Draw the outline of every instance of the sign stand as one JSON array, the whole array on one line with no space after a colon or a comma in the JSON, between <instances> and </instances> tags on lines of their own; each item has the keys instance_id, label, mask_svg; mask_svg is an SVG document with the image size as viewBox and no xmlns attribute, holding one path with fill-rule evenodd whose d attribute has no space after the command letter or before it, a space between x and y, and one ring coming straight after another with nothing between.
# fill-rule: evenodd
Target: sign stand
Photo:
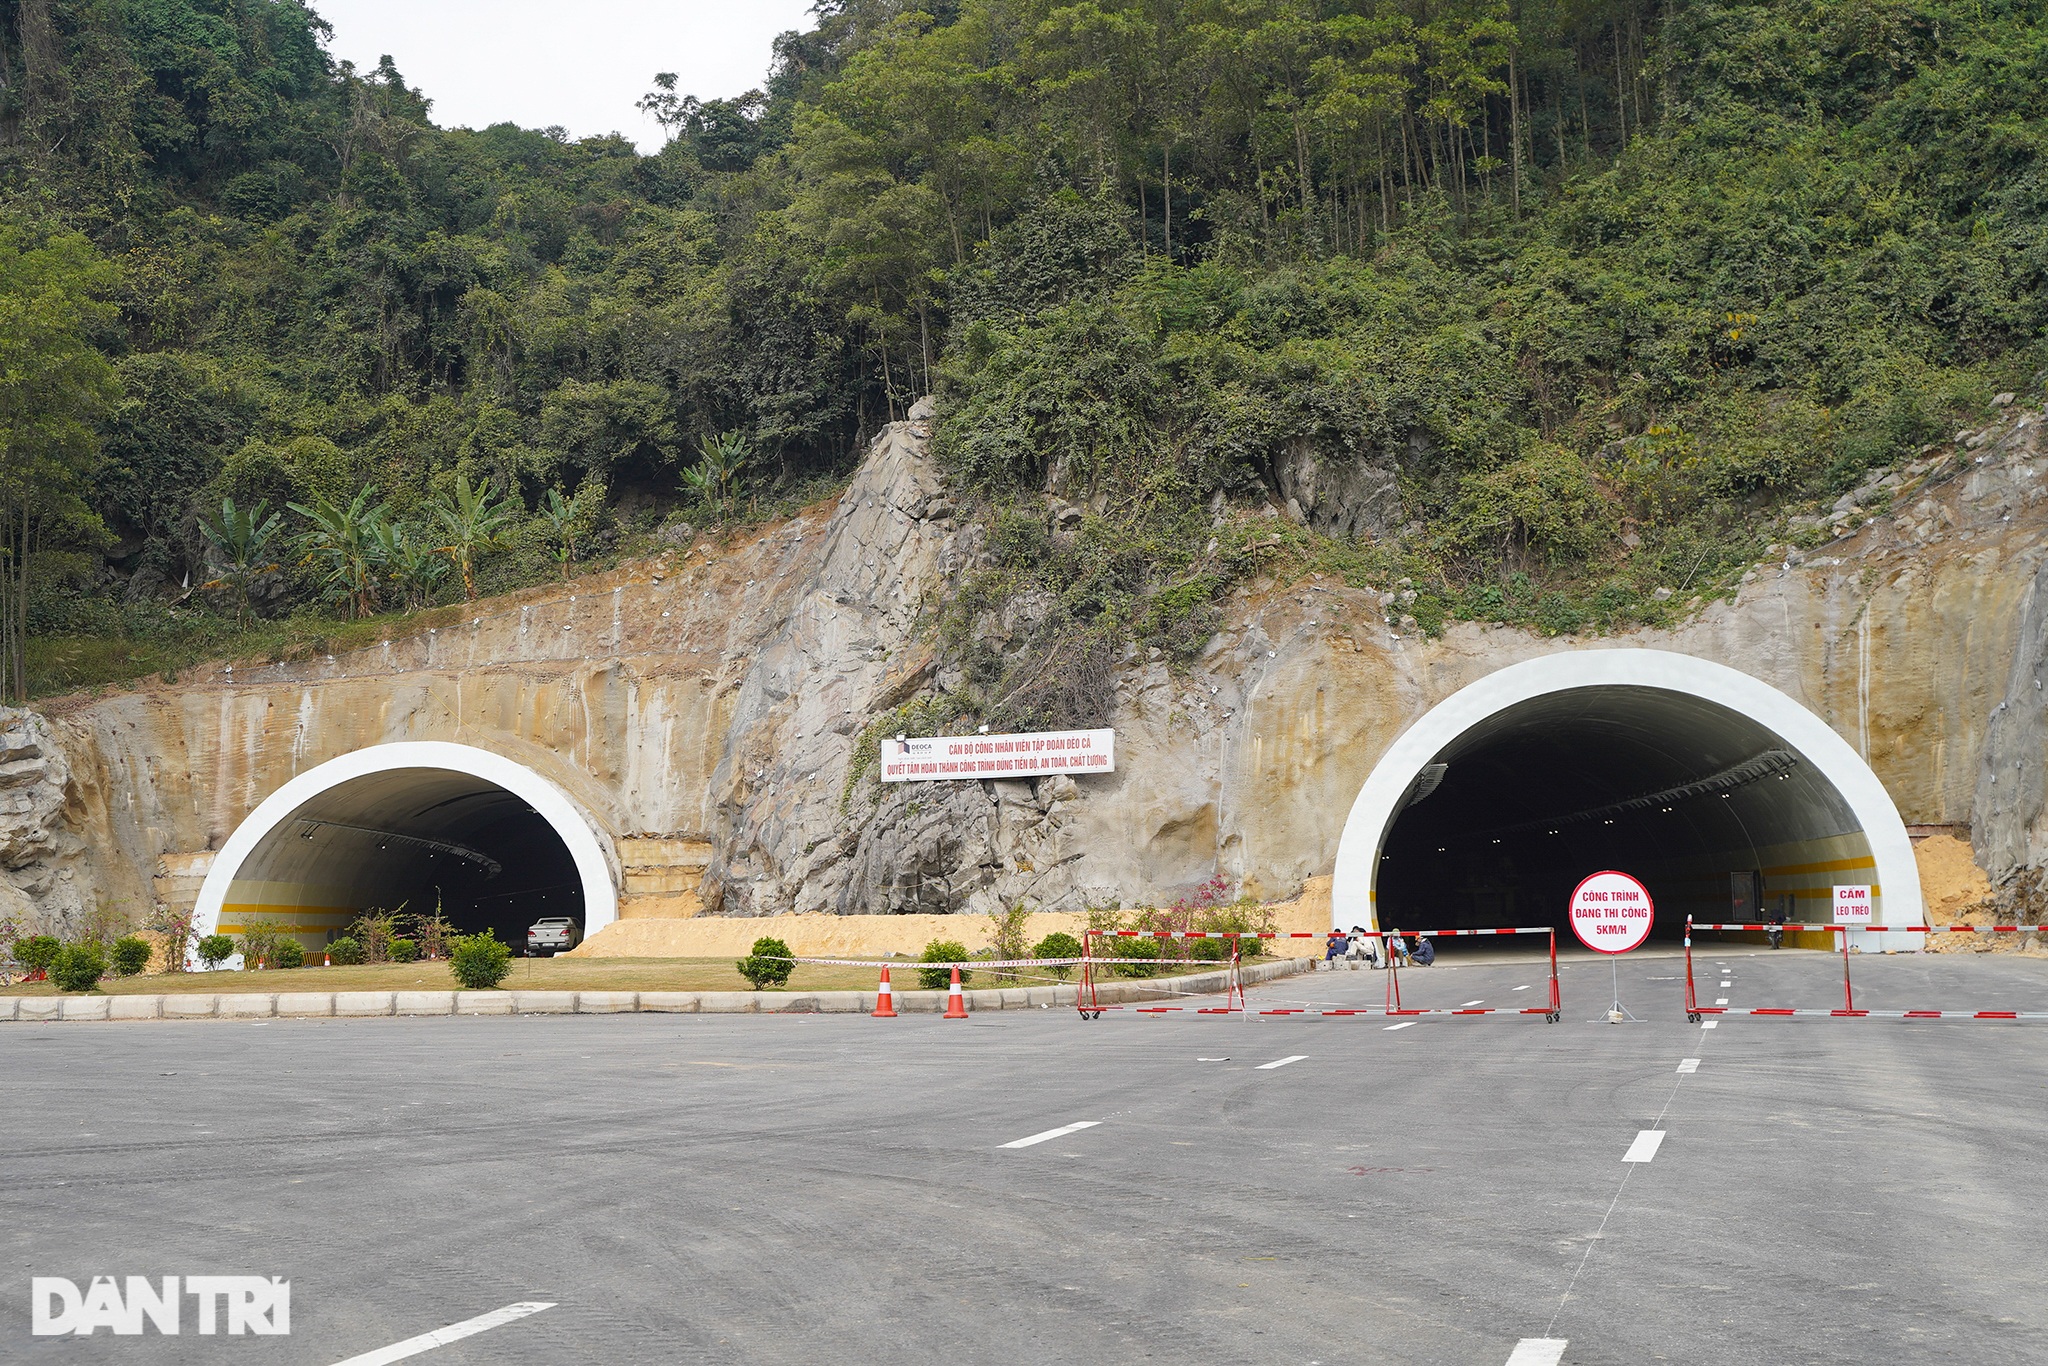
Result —
<instances>
[{"instance_id":1,"label":"sign stand","mask_svg":"<svg viewBox=\"0 0 2048 1366\"><path fill-rule=\"evenodd\" d=\"M1611 959L1613 983L1613 1001L1607 1016L1607 1021L1611 1023L1633 1022L1640 1023L1638 1017L1633 1016L1620 1001L1618 979L1618 955Z\"/></svg>"},{"instance_id":2,"label":"sign stand","mask_svg":"<svg viewBox=\"0 0 2048 1366\"><path fill-rule=\"evenodd\" d=\"M1618 958L1646 941L1655 915L1649 892L1639 881L1624 873L1609 870L1593 874L1582 881L1574 891L1567 908L1572 931L1587 948L1610 956L1613 999L1605 1020L1610 1023L1640 1022L1619 1000Z\"/></svg>"}]
</instances>

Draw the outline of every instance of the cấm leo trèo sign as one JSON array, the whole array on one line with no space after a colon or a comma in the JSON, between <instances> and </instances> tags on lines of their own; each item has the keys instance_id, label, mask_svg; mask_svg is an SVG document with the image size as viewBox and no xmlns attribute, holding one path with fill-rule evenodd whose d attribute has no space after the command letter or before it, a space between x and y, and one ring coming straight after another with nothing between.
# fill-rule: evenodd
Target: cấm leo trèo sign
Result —
<instances>
[{"instance_id":1,"label":"c\u1ea5m leo tr\u00e8o sign","mask_svg":"<svg viewBox=\"0 0 2048 1366\"><path fill-rule=\"evenodd\" d=\"M1062 774L1079 775L1114 772L1114 732L1110 729L1006 734L985 734L881 740L880 779L885 782L957 779L1021 778Z\"/></svg>"}]
</instances>

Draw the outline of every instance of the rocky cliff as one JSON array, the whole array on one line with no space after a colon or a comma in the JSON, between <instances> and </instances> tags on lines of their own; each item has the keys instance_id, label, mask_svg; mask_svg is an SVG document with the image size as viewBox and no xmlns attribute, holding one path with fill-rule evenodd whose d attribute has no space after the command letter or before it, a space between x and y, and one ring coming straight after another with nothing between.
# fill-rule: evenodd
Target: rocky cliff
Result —
<instances>
[{"instance_id":1,"label":"rocky cliff","mask_svg":"<svg viewBox=\"0 0 2048 1366\"><path fill-rule=\"evenodd\" d=\"M854 772L862 732L936 681L925 623L982 545L926 454L928 408L883 433L840 500L732 542L703 542L603 575L427 617L367 651L217 666L168 685L50 703L46 719L9 714L0 771L0 896L28 902L45 920L73 920L91 903L144 908L292 774L351 749L393 739L451 739L486 747L536 768L580 803L621 854L629 914L832 912L979 910L1020 901L1067 911L1091 901L1157 902L1219 871L1257 894L1282 896L1330 868L1346 812L1371 766L1400 731L1430 705L1491 670L1545 652L1614 644L1463 624L1429 640L1404 627L1399 599L1315 578L1246 584L1193 667L1132 656L1114 682L1119 771L1098 777L886 788ZM1630 639L1739 667L1801 700L1851 742L1886 781L1908 822L1967 830L1994 877L2048 860L2043 674L2048 667L2048 514L2040 414L2016 411L1871 481L1804 529L1818 548L1779 547L1730 600L1703 603L1683 627ZM1304 517L1333 516L1328 473L1303 467L1290 474ZM637 875L634 849L668 850L662 869ZM702 850L678 884L675 849Z\"/></svg>"}]
</instances>

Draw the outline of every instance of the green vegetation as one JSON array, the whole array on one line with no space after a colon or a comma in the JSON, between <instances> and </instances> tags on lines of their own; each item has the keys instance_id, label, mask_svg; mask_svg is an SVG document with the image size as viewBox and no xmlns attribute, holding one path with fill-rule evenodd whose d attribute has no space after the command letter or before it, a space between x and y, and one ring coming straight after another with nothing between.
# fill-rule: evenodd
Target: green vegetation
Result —
<instances>
[{"instance_id":1,"label":"green vegetation","mask_svg":"<svg viewBox=\"0 0 2048 1366\"><path fill-rule=\"evenodd\" d=\"M1319 571L1396 595L1395 615L1428 632L1465 617L1578 633L1668 621L1731 585L1783 522L1978 416L1994 391L2037 392L2048 312L2048 7L2039 0L1593 0L945 0L829 0L812 31L784 35L763 91L699 101L657 75L642 105L670 135L658 152L552 130L441 130L392 64L361 72L326 55L323 22L295 0L0 0L0 675L9 696L175 668L214 652L286 655L377 639L376 613L447 606L627 552L669 513L726 522L842 475L865 438L924 391L939 395L937 450L989 529L990 556L935 619L947 718L1018 726L1098 720L1129 648L1181 662L1204 647L1224 594L1276 572Z\"/></svg>"},{"instance_id":2,"label":"green vegetation","mask_svg":"<svg viewBox=\"0 0 2048 1366\"><path fill-rule=\"evenodd\" d=\"M1042 959L1075 958L1082 956L1082 943L1070 934L1056 931L1043 937L1032 950L1031 956ZM1072 972L1072 966L1060 965L1046 968L1055 976L1063 980Z\"/></svg>"},{"instance_id":3,"label":"green vegetation","mask_svg":"<svg viewBox=\"0 0 2048 1366\"><path fill-rule=\"evenodd\" d=\"M918 961L927 964L964 964L970 961L970 955L964 945L954 941L934 940L926 945ZM927 990L949 990L951 985L953 968L948 966L919 968L918 973L920 988ZM963 966L959 968L959 979L964 987L971 980L972 970Z\"/></svg>"},{"instance_id":4,"label":"green vegetation","mask_svg":"<svg viewBox=\"0 0 2048 1366\"><path fill-rule=\"evenodd\" d=\"M202 937L197 943L197 956L208 971L214 970L238 951L236 941L228 935L216 933Z\"/></svg>"},{"instance_id":5,"label":"green vegetation","mask_svg":"<svg viewBox=\"0 0 2048 1366\"><path fill-rule=\"evenodd\" d=\"M364 964L365 956L361 943L350 936L339 936L328 943L326 953L327 961L334 966L355 966Z\"/></svg>"},{"instance_id":6,"label":"green vegetation","mask_svg":"<svg viewBox=\"0 0 2048 1366\"><path fill-rule=\"evenodd\" d=\"M294 970L304 966L306 957L304 947L294 938L287 938L280 941L275 950L275 956L271 963L272 968L282 970Z\"/></svg>"},{"instance_id":7,"label":"green vegetation","mask_svg":"<svg viewBox=\"0 0 2048 1366\"><path fill-rule=\"evenodd\" d=\"M14 957L31 980L38 980L46 976L63 947L57 937L46 935L34 935L18 938L13 947Z\"/></svg>"},{"instance_id":8,"label":"green vegetation","mask_svg":"<svg viewBox=\"0 0 2048 1366\"><path fill-rule=\"evenodd\" d=\"M144 971L152 955L152 948L148 941L138 936L128 935L114 941L111 952L111 969L116 976L134 976Z\"/></svg>"},{"instance_id":9,"label":"green vegetation","mask_svg":"<svg viewBox=\"0 0 2048 1366\"><path fill-rule=\"evenodd\" d=\"M97 944L80 943L64 946L49 965L49 977L59 990L68 993L81 993L94 990L108 969L107 959Z\"/></svg>"},{"instance_id":10,"label":"green vegetation","mask_svg":"<svg viewBox=\"0 0 2048 1366\"><path fill-rule=\"evenodd\" d=\"M489 930L475 935L452 937L449 961L451 973L462 988L472 990L486 990L496 988L511 971L510 949Z\"/></svg>"},{"instance_id":11,"label":"green vegetation","mask_svg":"<svg viewBox=\"0 0 2048 1366\"><path fill-rule=\"evenodd\" d=\"M794 970L793 953L785 942L773 937L760 937L752 944L749 956L735 962L736 971L757 990L778 989L786 984Z\"/></svg>"}]
</instances>

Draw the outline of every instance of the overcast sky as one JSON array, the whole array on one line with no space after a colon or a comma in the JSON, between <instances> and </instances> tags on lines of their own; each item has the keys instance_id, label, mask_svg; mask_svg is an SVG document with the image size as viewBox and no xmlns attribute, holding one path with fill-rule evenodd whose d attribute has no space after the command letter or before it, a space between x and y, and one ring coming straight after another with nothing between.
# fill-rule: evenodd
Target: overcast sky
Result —
<instances>
[{"instance_id":1,"label":"overcast sky","mask_svg":"<svg viewBox=\"0 0 2048 1366\"><path fill-rule=\"evenodd\" d=\"M389 53L409 86L421 89L433 102L433 120L442 127L483 127L506 120L535 129L560 124L576 137L620 131L648 152L660 147L661 131L634 107L658 70L678 72L678 92L706 98L729 97L762 86L771 63L773 39L782 31L813 27L808 0L580 0L573 4L536 0L313 0L313 8L333 26L332 54L368 70Z\"/></svg>"}]
</instances>

